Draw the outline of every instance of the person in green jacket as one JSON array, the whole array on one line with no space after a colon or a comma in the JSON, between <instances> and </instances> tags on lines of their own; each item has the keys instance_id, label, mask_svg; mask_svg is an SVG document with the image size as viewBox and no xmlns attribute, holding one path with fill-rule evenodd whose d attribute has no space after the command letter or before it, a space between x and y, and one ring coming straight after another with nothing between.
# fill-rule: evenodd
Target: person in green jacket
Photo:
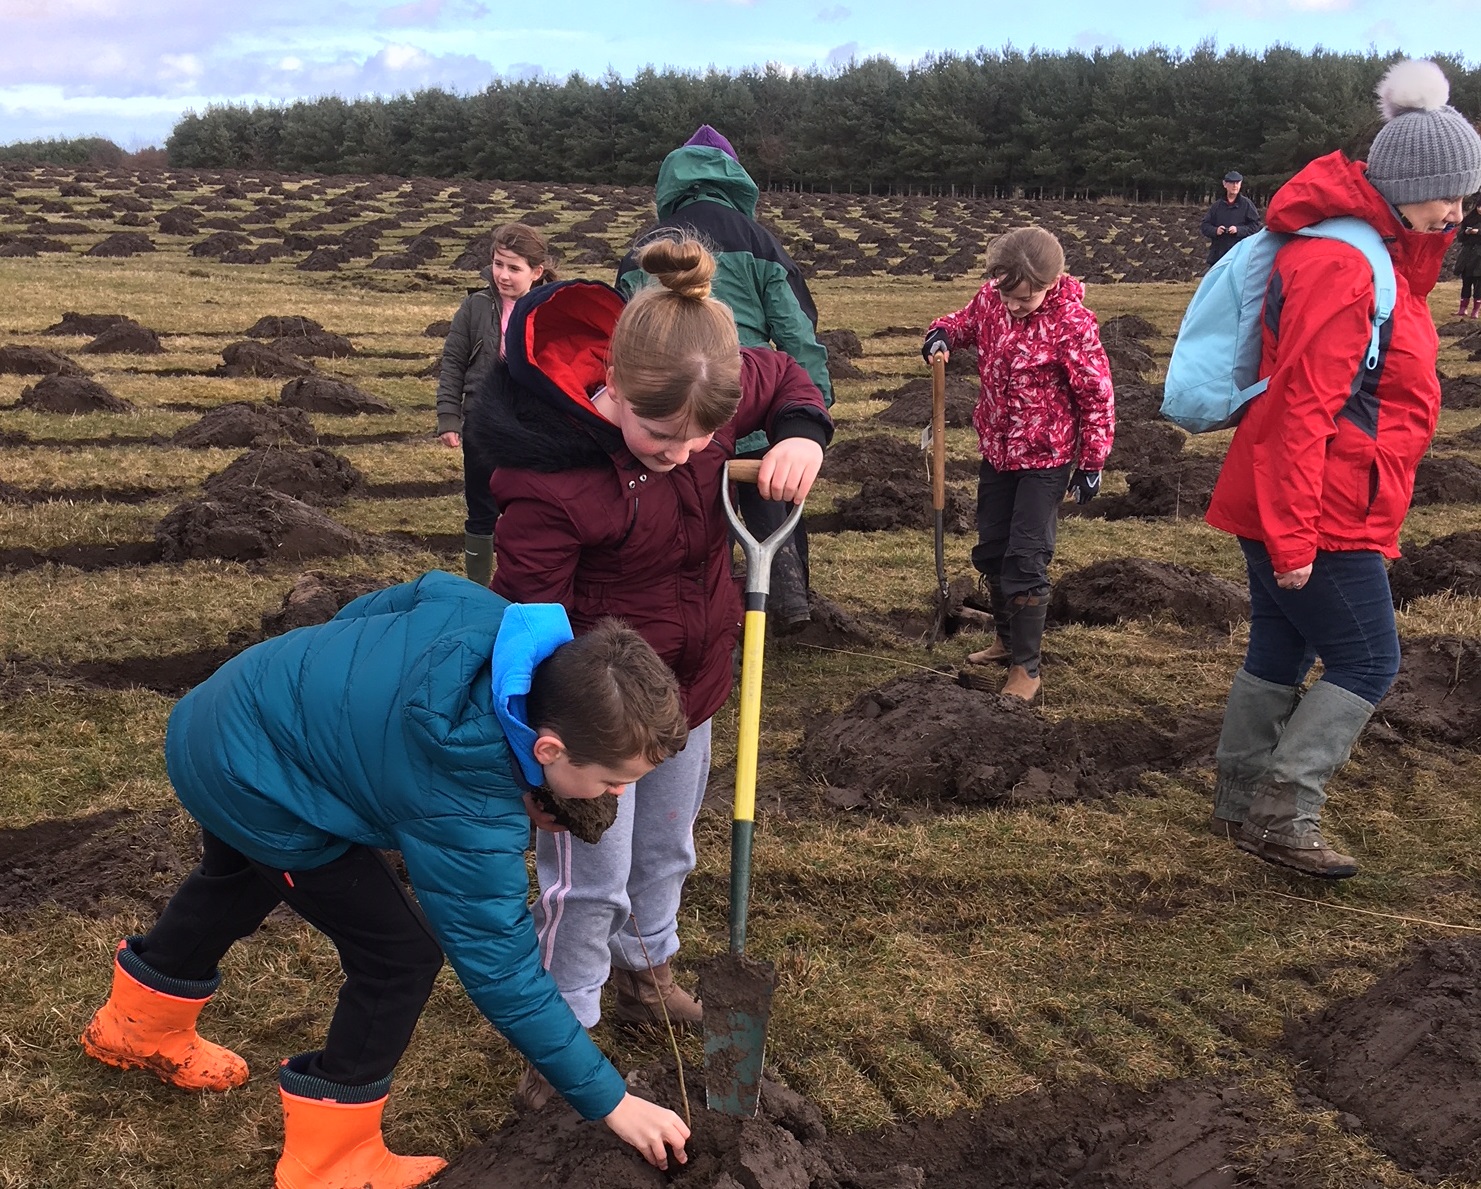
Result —
<instances>
[{"instance_id":1,"label":"person in green jacket","mask_svg":"<svg viewBox=\"0 0 1481 1189\"><path fill-rule=\"evenodd\" d=\"M799 362L830 407L833 399L826 349L816 338L817 310L800 271L775 236L755 220L759 188L738 160L729 140L708 125L702 125L684 145L667 155L660 168L656 187L657 227L643 236L618 266L617 289L629 299L648 278L637 263L636 249L651 236L687 231L704 242L718 260L711 294L732 309L742 347L774 346ZM799 628L809 620L806 534L800 525L773 562L769 616L783 630ZM741 514L751 531L762 539L780 526L792 508L783 502L762 500L753 485L740 485L738 498ZM757 432L737 443L737 458L760 458L770 446L764 433Z\"/></svg>"},{"instance_id":2,"label":"person in green jacket","mask_svg":"<svg viewBox=\"0 0 1481 1189\"><path fill-rule=\"evenodd\" d=\"M196 1021L222 979L217 963L283 902L335 943L345 976L322 1048L286 1059L276 1071L284 1118L283 1148L274 1179L278 1189L410 1189L442 1169L441 1158L396 1156L384 1145L380 1121L392 1077L446 956L478 1008L585 1118L601 1119L656 1166L667 1167L666 1145L682 1163L688 1130L674 1113L633 1095L566 1006L539 955L525 857L538 789L559 801L615 795L685 746L688 733L676 679L640 635L612 619L576 639L559 604L514 604L460 577L436 571L353 601L325 624L301 628L246 649L180 700L170 715L165 742L166 770L182 804L203 829L203 857L147 932L118 943L111 994L81 1036L86 1053L112 1067L143 1069L186 1091L223 1091L246 1083L250 1071L241 1056L198 1035ZM411 897L381 852L399 850L416 898Z\"/></svg>"}]
</instances>

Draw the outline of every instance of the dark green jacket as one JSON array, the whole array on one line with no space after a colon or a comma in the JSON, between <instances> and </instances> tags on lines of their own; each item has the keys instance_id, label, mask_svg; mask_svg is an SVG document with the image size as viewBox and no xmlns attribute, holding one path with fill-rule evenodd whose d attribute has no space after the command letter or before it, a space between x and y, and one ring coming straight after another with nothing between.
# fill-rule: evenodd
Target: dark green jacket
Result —
<instances>
[{"instance_id":1,"label":"dark green jacket","mask_svg":"<svg viewBox=\"0 0 1481 1189\"><path fill-rule=\"evenodd\" d=\"M733 310L742 347L773 345L799 362L831 407L833 396L827 368L827 351L816 338L817 310L800 272L777 239L754 219L759 189L740 163L719 149L687 145L668 154L660 169L656 190L658 228L692 229L716 253L718 266L711 292ZM629 252L618 268L617 287L627 299L648 279L636 263L635 252ZM743 451L765 447L765 437L755 433L737 445Z\"/></svg>"},{"instance_id":2,"label":"dark green jacket","mask_svg":"<svg viewBox=\"0 0 1481 1189\"><path fill-rule=\"evenodd\" d=\"M454 316L445 342L436 397L437 433L462 432L466 402L475 398L500 351L501 320L498 295L491 282L487 288L471 291Z\"/></svg>"}]
</instances>

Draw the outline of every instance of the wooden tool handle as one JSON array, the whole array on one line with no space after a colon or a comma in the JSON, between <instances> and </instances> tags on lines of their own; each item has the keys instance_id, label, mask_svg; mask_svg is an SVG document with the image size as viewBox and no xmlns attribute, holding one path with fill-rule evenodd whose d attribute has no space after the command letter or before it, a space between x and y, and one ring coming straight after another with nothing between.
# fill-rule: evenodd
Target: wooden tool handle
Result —
<instances>
[{"instance_id":1,"label":"wooden tool handle","mask_svg":"<svg viewBox=\"0 0 1481 1189\"><path fill-rule=\"evenodd\" d=\"M757 484L762 460L758 459L730 459L728 470L730 480L742 483Z\"/></svg>"},{"instance_id":2,"label":"wooden tool handle","mask_svg":"<svg viewBox=\"0 0 1481 1189\"><path fill-rule=\"evenodd\" d=\"M932 456L931 460L933 508L938 512L945 508L945 361L944 354L938 352L932 356Z\"/></svg>"}]
</instances>

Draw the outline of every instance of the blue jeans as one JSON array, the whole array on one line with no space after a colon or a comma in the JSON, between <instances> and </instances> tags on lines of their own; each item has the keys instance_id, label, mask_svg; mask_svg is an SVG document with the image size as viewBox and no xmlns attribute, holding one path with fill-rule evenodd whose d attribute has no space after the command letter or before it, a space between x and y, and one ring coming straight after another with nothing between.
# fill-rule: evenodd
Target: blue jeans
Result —
<instances>
[{"instance_id":1,"label":"blue jeans","mask_svg":"<svg viewBox=\"0 0 1481 1189\"><path fill-rule=\"evenodd\" d=\"M1282 686L1298 686L1318 655L1324 663L1324 680L1376 705L1384 697L1399 669L1400 650L1391 592L1383 556L1375 551L1317 552L1309 581L1299 591L1278 588L1271 560L1262 542L1239 538L1248 569L1251 604L1250 638L1244 667L1252 676Z\"/></svg>"}]
</instances>

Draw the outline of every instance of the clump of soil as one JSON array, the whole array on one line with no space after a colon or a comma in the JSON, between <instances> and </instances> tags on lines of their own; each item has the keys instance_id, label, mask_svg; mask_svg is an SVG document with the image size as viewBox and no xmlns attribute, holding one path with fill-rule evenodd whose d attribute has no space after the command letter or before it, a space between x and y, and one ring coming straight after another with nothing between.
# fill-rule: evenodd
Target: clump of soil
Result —
<instances>
[{"instance_id":1,"label":"clump of soil","mask_svg":"<svg viewBox=\"0 0 1481 1189\"><path fill-rule=\"evenodd\" d=\"M82 376L87 374L79 365L62 353L44 348L22 345L0 346L0 374Z\"/></svg>"},{"instance_id":2,"label":"clump of soil","mask_svg":"<svg viewBox=\"0 0 1481 1189\"><path fill-rule=\"evenodd\" d=\"M886 477L897 478L910 474L925 474L928 455L917 446L897 436L876 434L836 443L827 450L819 478L842 483L861 483L867 480Z\"/></svg>"},{"instance_id":3,"label":"clump of soil","mask_svg":"<svg viewBox=\"0 0 1481 1189\"><path fill-rule=\"evenodd\" d=\"M300 627L316 625L329 621L346 605L362 595L385 586L384 580L369 574L339 576L316 571L307 571L299 576L286 594L277 610L263 613L260 621L263 637L275 636Z\"/></svg>"},{"instance_id":4,"label":"clump of soil","mask_svg":"<svg viewBox=\"0 0 1481 1189\"><path fill-rule=\"evenodd\" d=\"M536 804L550 814L576 838L587 844L596 844L616 820L618 805L616 797L607 796L585 799L559 798L545 785L533 791L533 798Z\"/></svg>"},{"instance_id":5,"label":"clump of soil","mask_svg":"<svg viewBox=\"0 0 1481 1189\"><path fill-rule=\"evenodd\" d=\"M1476 1077L1481 1043L1481 938L1465 937L1426 941L1413 950L1409 963L1380 980L1359 998L1333 1004L1311 1019L1287 1024L1285 1042L1306 1068L1305 1079L1324 1100L1357 1117L1371 1141L1404 1169L1426 1182L1481 1180L1481 1143L1475 1121L1481 1117L1481 1078Z\"/></svg>"},{"instance_id":6,"label":"clump of soil","mask_svg":"<svg viewBox=\"0 0 1481 1189\"><path fill-rule=\"evenodd\" d=\"M1481 407L1481 376L1469 375L1450 377L1441 375L1440 379L1441 393L1441 406L1445 409L1465 409Z\"/></svg>"},{"instance_id":7,"label":"clump of soil","mask_svg":"<svg viewBox=\"0 0 1481 1189\"><path fill-rule=\"evenodd\" d=\"M1447 503L1470 503L1481 502L1481 467L1464 457L1448 456L1432 456L1421 459L1416 474L1412 502L1414 506Z\"/></svg>"},{"instance_id":8,"label":"clump of soil","mask_svg":"<svg viewBox=\"0 0 1481 1189\"><path fill-rule=\"evenodd\" d=\"M17 406L39 412L70 414L97 412L121 413L133 411L132 403L111 393L103 386L83 376L71 375L47 375L35 384L22 389Z\"/></svg>"},{"instance_id":9,"label":"clump of soil","mask_svg":"<svg viewBox=\"0 0 1481 1189\"><path fill-rule=\"evenodd\" d=\"M164 351L158 333L131 320L125 320L104 330L92 341L81 348L82 353L98 354L117 353L142 354L158 354Z\"/></svg>"},{"instance_id":10,"label":"clump of soil","mask_svg":"<svg viewBox=\"0 0 1481 1189\"><path fill-rule=\"evenodd\" d=\"M172 438L173 445L190 448L223 447L269 447L293 444L312 445L317 443L317 434L308 415L302 410L249 402L233 402L211 410L195 423L180 430Z\"/></svg>"},{"instance_id":11,"label":"clump of soil","mask_svg":"<svg viewBox=\"0 0 1481 1189\"><path fill-rule=\"evenodd\" d=\"M262 343L246 340L226 346L222 352L224 363L213 370L211 374L228 377L246 377L279 378L305 376L315 373L313 365L305 360Z\"/></svg>"},{"instance_id":12,"label":"clump of soil","mask_svg":"<svg viewBox=\"0 0 1481 1189\"><path fill-rule=\"evenodd\" d=\"M130 257L137 254L157 251L156 247L146 234L136 232L119 232L107 237L86 251L85 255L95 257Z\"/></svg>"},{"instance_id":13,"label":"clump of soil","mask_svg":"<svg viewBox=\"0 0 1481 1189\"><path fill-rule=\"evenodd\" d=\"M830 380L860 380L869 378L867 374L846 357L829 355L826 366Z\"/></svg>"},{"instance_id":14,"label":"clump of soil","mask_svg":"<svg viewBox=\"0 0 1481 1189\"><path fill-rule=\"evenodd\" d=\"M827 350L830 360L837 355L851 360L861 358L864 352L861 341L857 333L846 328L818 332L817 339Z\"/></svg>"},{"instance_id":15,"label":"clump of soil","mask_svg":"<svg viewBox=\"0 0 1481 1189\"><path fill-rule=\"evenodd\" d=\"M423 336L445 340L451 329L451 320L438 320L429 324L422 332Z\"/></svg>"},{"instance_id":16,"label":"clump of soil","mask_svg":"<svg viewBox=\"0 0 1481 1189\"><path fill-rule=\"evenodd\" d=\"M234 488L220 497L203 497L185 502L168 513L154 530L163 562L208 558L244 561L272 558L292 561L317 556L337 556L366 551L369 540L299 500L261 487Z\"/></svg>"},{"instance_id":17,"label":"clump of soil","mask_svg":"<svg viewBox=\"0 0 1481 1189\"><path fill-rule=\"evenodd\" d=\"M1112 450L1105 464L1105 469L1132 472L1142 472L1165 466L1182 454L1189 435L1171 422L1153 420L1117 424Z\"/></svg>"},{"instance_id":18,"label":"clump of soil","mask_svg":"<svg viewBox=\"0 0 1481 1189\"><path fill-rule=\"evenodd\" d=\"M269 344L272 348L301 357L316 357L339 358L352 356L358 353L348 337L324 331L283 336L275 339Z\"/></svg>"},{"instance_id":19,"label":"clump of soil","mask_svg":"<svg viewBox=\"0 0 1481 1189\"><path fill-rule=\"evenodd\" d=\"M1135 314L1126 314L1109 319L1101 326L1100 335L1103 341L1129 341L1144 345L1146 341L1157 337L1159 332L1155 326L1143 317Z\"/></svg>"},{"instance_id":20,"label":"clump of soil","mask_svg":"<svg viewBox=\"0 0 1481 1189\"><path fill-rule=\"evenodd\" d=\"M1103 345L1109 361L1113 383L1118 387L1124 382L1138 382L1155 369L1156 362L1150 351L1136 342L1128 339L1114 339L1105 341Z\"/></svg>"},{"instance_id":21,"label":"clump of soil","mask_svg":"<svg viewBox=\"0 0 1481 1189\"><path fill-rule=\"evenodd\" d=\"M1174 463L1157 469L1132 473L1128 477L1128 494L1104 498L1104 519L1113 520L1137 517L1163 517L1192 518L1201 516L1208 506L1222 463L1221 459L1198 455L1178 456Z\"/></svg>"},{"instance_id":22,"label":"clump of soil","mask_svg":"<svg viewBox=\"0 0 1481 1189\"><path fill-rule=\"evenodd\" d=\"M274 490L316 506L324 506L341 502L350 495L365 491L365 481L361 472L346 459L321 446L304 450L270 447L251 450L236 459L224 469L209 477L202 486L206 494L219 499L242 487L258 487Z\"/></svg>"},{"instance_id":23,"label":"clump of soil","mask_svg":"<svg viewBox=\"0 0 1481 1189\"><path fill-rule=\"evenodd\" d=\"M1393 685L1378 707L1377 715L1404 738L1421 737L1473 750L1481 750L1481 637L1425 636L1404 639L1399 672Z\"/></svg>"},{"instance_id":24,"label":"clump of soil","mask_svg":"<svg viewBox=\"0 0 1481 1189\"><path fill-rule=\"evenodd\" d=\"M73 312L63 312L60 321L42 331L41 334L63 336L97 336L116 324L134 321L125 314L92 314Z\"/></svg>"},{"instance_id":25,"label":"clump of soil","mask_svg":"<svg viewBox=\"0 0 1481 1189\"><path fill-rule=\"evenodd\" d=\"M395 413L395 408L390 403L359 388L350 382L331 377L315 374L289 381L282 389L279 398L279 404L312 412L341 415L371 414L380 415Z\"/></svg>"},{"instance_id":26,"label":"clump of soil","mask_svg":"<svg viewBox=\"0 0 1481 1189\"><path fill-rule=\"evenodd\" d=\"M808 594L811 619L804 625L783 638L788 645L834 648L876 644L891 634L888 628L850 613L831 600L810 590Z\"/></svg>"},{"instance_id":27,"label":"clump of soil","mask_svg":"<svg viewBox=\"0 0 1481 1189\"><path fill-rule=\"evenodd\" d=\"M871 399L892 401L889 407L874 415L875 420L886 425L922 428L931 424L932 382L929 377L919 377L895 389L881 389L870 395ZM946 426L954 428L970 426L978 394L979 384L966 378L949 376L946 385Z\"/></svg>"},{"instance_id":28,"label":"clump of soil","mask_svg":"<svg viewBox=\"0 0 1481 1189\"><path fill-rule=\"evenodd\" d=\"M197 853L180 841L177 810L167 810L146 814L126 809L114 809L70 819L45 821L19 829L0 830L0 870L7 872L0 884L0 920L10 920L45 905L55 905L93 918L117 911L136 911L141 904L156 912L161 909L197 860Z\"/></svg>"},{"instance_id":29,"label":"clump of soil","mask_svg":"<svg viewBox=\"0 0 1481 1189\"><path fill-rule=\"evenodd\" d=\"M1141 774L1150 769L1173 771L1213 744L1219 726L1206 721L1163 728L1142 717L1097 721L1065 720L1051 725L1023 702L965 689L939 674L922 672L898 678L859 696L842 714L807 726L800 758L805 769L836 787L859 791L870 806L883 809L902 804L939 809L1013 805L1107 797L1134 789Z\"/></svg>"},{"instance_id":30,"label":"clump of soil","mask_svg":"<svg viewBox=\"0 0 1481 1189\"><path fill-rule=\"evenodd\" d=\"M1167 617L1187 627L1205 626L1225 630L1235 623L1249 618L1249 600L1244 588L1209 573L1178 564L1152 561L1140 558L1119 558L1102 561L1072 572L1055 582L1049 612L1055 622L1112 625L1122 620Z\"/></svg>"},{"instance_id":31,"label":"clump of soil","mask_svg":"<svg viewBox=\"0 0 1481 1189\"><path fill-rule=\"evenodd\" d=\"M922 477L908 478L867 478L858 494L839 500L832 516L821 516L809 521L809 529L820 531L887 531L902 529L934 530L934 516L930 484ZM947 532L959 534L973 531L976 510L969 500L954 488L948 486L945 493L944 526Z\"/></svg>"},{"instance_id":32,"label":"clump of soil","mask_svg":"<svg viewBox=\"0 0 1481 1189\"><path fill-rule=\"evenodd\" d=\"M1402 556L1390 567L1390 583L1395 605L1401 607L1414 599L1446 592L1481 597L1481 530L1456 533L1437 539L1422 547L1405 546Z\"/></svg>"}]
</instances>

